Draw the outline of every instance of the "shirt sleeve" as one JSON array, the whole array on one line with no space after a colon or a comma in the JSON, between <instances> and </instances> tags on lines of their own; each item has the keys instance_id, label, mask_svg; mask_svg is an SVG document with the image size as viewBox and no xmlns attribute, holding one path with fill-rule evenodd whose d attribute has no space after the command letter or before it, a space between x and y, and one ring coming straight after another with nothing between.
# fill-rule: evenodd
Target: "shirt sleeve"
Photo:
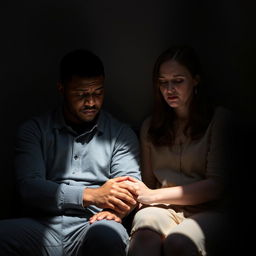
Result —
<instances>
[{"instance_id":1,"label":"shirt sleeve","mask_svg":"<svg viewBox=\"0 0 256 256\"><path fill-rule=\"evenodd\" d=\"M84 187L78 186L72 186L65 184L61 184L47 179L45 161L42 150L42 136L41 128L37 122L31 120L25 123L18 128L15 144L15 156L14 167L17 187L21 197L22 204L29 208L40 210L45 212L57 214L67 209L83 209L83 203L82 196Z\"/></svg>"},{"instance_id":2,"label":"shirt sleeve","mask_svg":"<svg viewBox=\"0 0 256 256\"><path fill-rule=\"evenodd\" d=\"M206 177L220 178L224 181L229 171L231 164L231 159L230 154L233 149L229 148L231 137L230 135L232 130L232 120L233 120L231 112L223 108L218 108L213 118L211 129L211 135L209 141L209 149L207 159L207 170Z\"/></svg>"},{"instance_id":3,"label":"shirt sleeve","mask_svg":"<svg viewBox=\"0 0 256 256\"><path fill-rule=\"evenodd\" d=\"M121 129L116 140L112 157L111 162L111 178L122 176L130 176L135 178L141 180L141 177L139 161L140 155L139 148L139 144L137 136L133 130L129 126L124 125Z\"/></svg>"}]
</instances>

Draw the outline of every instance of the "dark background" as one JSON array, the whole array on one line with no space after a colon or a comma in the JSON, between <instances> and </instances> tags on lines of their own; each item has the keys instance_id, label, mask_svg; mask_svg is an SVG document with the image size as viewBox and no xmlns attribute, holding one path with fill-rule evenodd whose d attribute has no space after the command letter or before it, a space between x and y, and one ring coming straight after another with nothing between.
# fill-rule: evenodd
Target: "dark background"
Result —
<instances>
[{"instance_id":1,"label":"dark background","mask_svg":"<svg viewBox=\"0 0 256 256\"><path fill-rule=\"evenodd\" d=\"M16 199L12 179L12 161L13 139L16 127L23 119L57 105L60 100L55 86L58 78L58 65L61 57L70 50L83 47L93 50L104 62L106 74L106 94L105 107L118 118L138 129L142 121L150 112L152 101L151 80L152 68L157 56L171 44L184 43L192 45L197 51L201 59L211 94L221 103L233 111L238 119L238 142L231 146L238 148L235 159L239 159L232 174L234 181L230 189L234 191L235 197L242 201L249 195L254 184L250 178L255 168L249 166L247 161L254 157L252 140L256 100L255 80L256 45L254 9L250 4L254 1L218 0L213 1L155 0L106 1L94 0L35 0L7 1L1 4L0 86L1 117L0 190L0 219L15 216Z\"/></svg>"}]
</instances>

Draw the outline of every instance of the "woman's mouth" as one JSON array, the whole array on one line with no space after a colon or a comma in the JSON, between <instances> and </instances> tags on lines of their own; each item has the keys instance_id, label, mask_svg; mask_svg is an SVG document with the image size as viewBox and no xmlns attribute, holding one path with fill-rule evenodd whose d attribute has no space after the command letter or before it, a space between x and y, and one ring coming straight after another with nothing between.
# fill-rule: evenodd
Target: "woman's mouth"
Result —
<instances>
[{"instance_id":1,"label":"woman's mouth","mask_svg":"<svg viewBox=\"0 0 256 256\"><path fill-rule=\"evenodd\" d=\"M173 100L178 99L178 96L174 95L170 96L168 96L167 99L169 100Z\"/></svg>"}]
</instances>

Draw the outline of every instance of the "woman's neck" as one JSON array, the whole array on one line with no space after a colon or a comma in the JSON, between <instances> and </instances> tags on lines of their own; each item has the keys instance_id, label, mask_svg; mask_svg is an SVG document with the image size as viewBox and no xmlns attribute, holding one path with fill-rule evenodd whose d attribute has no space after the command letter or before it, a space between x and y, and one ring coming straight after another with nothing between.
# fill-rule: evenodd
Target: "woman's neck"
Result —
<instances>
[{"instance_id":1,"label":"woman's neck","mask_svg":"<svg viewBox=\"0 0 256 256\"><path fill-rule=\"evenodd\" d=\"M174 110L176 115L177 122L183 123L187 121L188 119L189 113L188 108L184 108L186 107L182 108L178 108Z\"/></svg>"}]
</instances>

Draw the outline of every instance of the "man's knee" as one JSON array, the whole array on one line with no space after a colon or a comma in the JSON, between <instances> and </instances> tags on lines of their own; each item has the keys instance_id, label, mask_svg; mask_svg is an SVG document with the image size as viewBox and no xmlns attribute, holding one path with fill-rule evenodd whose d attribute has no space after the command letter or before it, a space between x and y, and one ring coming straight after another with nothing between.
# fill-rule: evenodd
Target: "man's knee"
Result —
<instances>
[{"instance_id":1,"label":"man's knee","mask_svg":"<svg viewBox=\"0 0 256 256\"><path fill-rule=\"evenodd\" d=\"M80 255L109 255L113 256L118 255L125 255L125 252L129 237L126 230L123 225L114 221L102 220L103 221L98 221L91 225L86 234L85 239L83 245L81 249Z\"/></svg>"}]
</instances>

